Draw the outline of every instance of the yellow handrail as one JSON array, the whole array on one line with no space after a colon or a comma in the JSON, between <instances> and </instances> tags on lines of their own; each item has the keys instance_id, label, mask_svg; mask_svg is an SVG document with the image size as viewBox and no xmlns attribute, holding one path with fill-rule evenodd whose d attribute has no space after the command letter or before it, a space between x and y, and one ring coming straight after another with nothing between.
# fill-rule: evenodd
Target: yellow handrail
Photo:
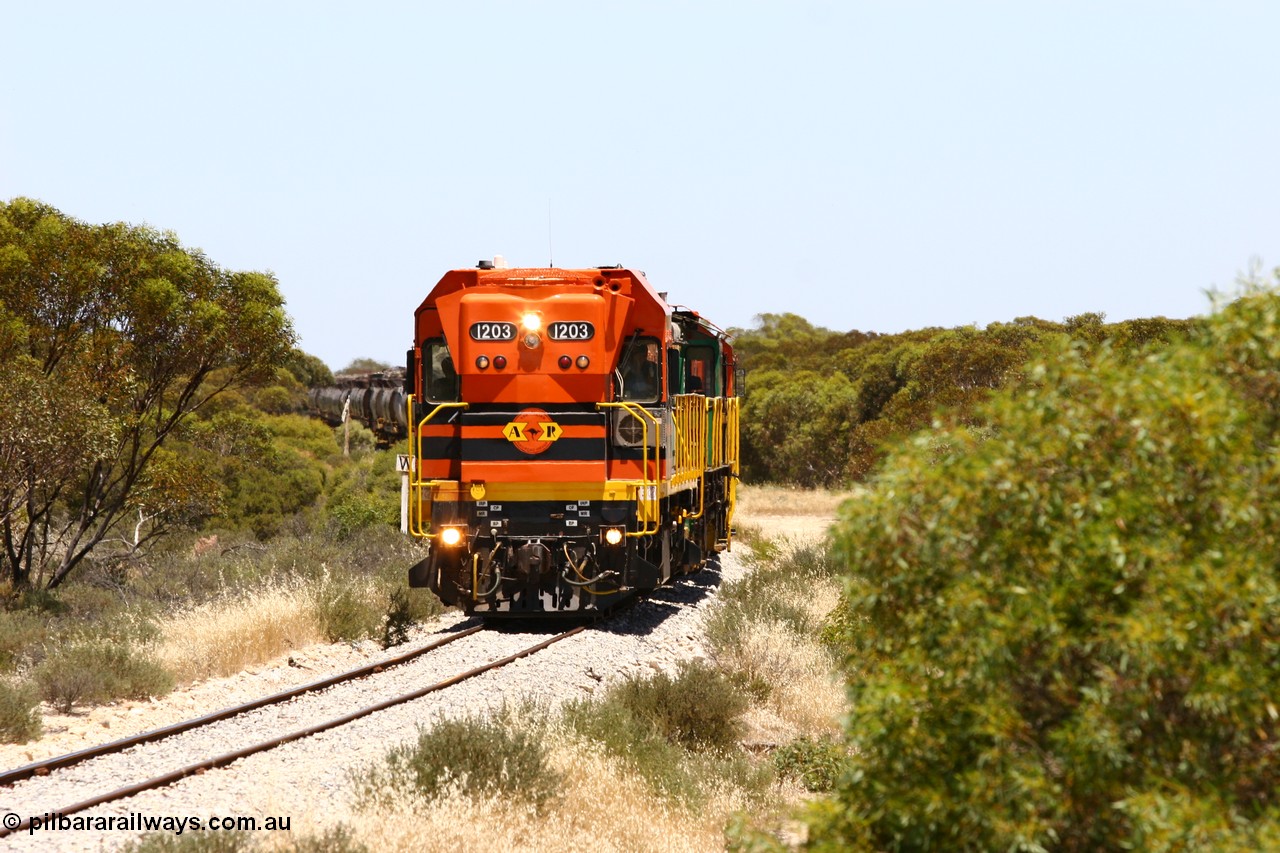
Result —
<instances>
[{"instance_id":1,"label":"yellow handrail","mask_svg":"<svg viewBox=\"0 0 1280 853\"><path fill-rule=\"evenodd\" d=\"M407 416L406 421L410 426L408 440L410 453L409 482L410 503L409 508L409 533L417 538L434 539L435 535L424 529L422 523L421 511L423 492L438 483L452 481L424 480L420 477L421 445L421 427L443 410L458 408L465 410L470 405L465 402L450 402L440 403L418 422L414 421L414 395L406 395Z\"/></svg>"},{"instance_id":2,"label":"yellow handrail","mask_svg":"<svg viewBox=\"0 0 1280 853\"><path fill-rule=\"evenodd\" d=\"M736 493L740 470L740 461L739 457L740 443L739 429L740 397L724 398L725 424L725 462L731 467L727 491L728 503L726 521L726 546L731 546L732 536L732 521L736 506Z\"/></svg>"},{"instance_id":3,"label":"yellow handrail","mask_svg":"<svg viewBox=\"0 0 1280 853\"><path fill-rule=\"evenodd\" d=\"M705 473L707 466L707 413L711 401L700 394L675 396L672 401L673 424L675 429L675 460L672 482L673 486L694 482L698 482L699 506L697 513L684 515L685 518L700 518L705 510Z\"/></svg>"},{"instance_id":4,"label":"yellow handrail","mask_svg":"<svg viewBox=\"0 0 1280 853\"><path fill-rule=\"evenodd\" d=\"M658 484L660 478L661 420L652 413L636 403L624 401L609 403L596 403L597 409L619 408L638 418L642 426L642 443L641 478L637 486L637 513L643 525L639 531L627 531L625 536L634 537L653 535L660 530ZM649 450L648 430L649 422L653 423L654 428L653 479L648 478Z\"/></svg>"},{"instance_id":5,"label":"yellow handrail","mask_svg":"<svg viewBox=\"0 0 1280 853\"><path fill-rule=\"evenodd\" d=\"M675 431L674 466L672 477L673 486L700 479L706 467L707 455L707 399L701 395L682 395L673 398L672 405L673 424Z\"/></svg>"}]
</instances>

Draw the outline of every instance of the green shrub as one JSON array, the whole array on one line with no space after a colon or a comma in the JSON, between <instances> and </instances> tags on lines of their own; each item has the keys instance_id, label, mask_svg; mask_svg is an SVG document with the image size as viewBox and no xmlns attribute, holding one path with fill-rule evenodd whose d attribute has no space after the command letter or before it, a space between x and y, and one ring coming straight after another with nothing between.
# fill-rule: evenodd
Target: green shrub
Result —
<instances>
[{"instance_id":1,"label":"green shrub","mask_svg":"<svg viewBox=\"0 0 1280 853\"><path fill-rule=\"evenodd\" d=\"M40 587L29 587L22 590L17 602L17 609L26 610L49 615L59 615L67 611L67 607L59 598L57 593Z\"/></svg>"},{"instance_id":2,"label":"green shrub","mask_svg":"<svg viewBox=\"0 0 1280 853\"><path fill-rule=\"evenodd\" d=\"M622 760L660 794L694 810L707 801L708 792L729 780L751 795L764 795L772 776L767 769L756 767L736 748L742 732L740 716L747 703L729 679L704 663L684 664L675 677L659 674L648 679L632 678L611 687L602 697L567 703L564 707L564 720L577 734L599 744L606 752Z\"/></svg>"},{"instance_id":3,"label":"green shrub","mask_svg":"<svg viewBox=\"0 0 1280 853\"><path fill-rule=\"evenodd\" d=\"M220 832L208 831L196 831L176 835L170 832L148 834L122 847L123 853L244 853L255 848L251 833L243 831Z\"/></svg>"},{"instance_id":4,"label":"green shrub","mask_svg":"<svg viewBox=\"0 0 1280 853\"><path fill-rule=\"evenodd\" d=\"M781 622L797 634L807 636L818 632L822 625L801 605L809 596L813 583L819 579L831 577L837 573L838 561L831 555L829 543L806 543L781 546L771 540L762 539L754 543L748 559L753 570L740 579L723 584L717 596L717 604L707 622L706 635L716 649L739 646L743 636L760 623Z\"/></svg>"},{"instance_id":5,"label":"green shrub","mask_svg":"<svg viewBox=\"0 0 1280 853\"><path fill-rule=\"evenodd\" d=\"M819 792L831 790L847 763L847 754L844 746L828 739L815 739L804 736L778 749L773 756L773 765L779 777L797 779L808 791Z\"/></svg>"},{"instance_id":6,"label":"green shrub","mask_svg":"<svg viewBox=\"0 0 1280 853\"><path fill-rule=\"evenodd\" d=\"M11 671L23 655L39 647L47 635L47 619L29 611L19 610L17 611L0 611L0 671Z\"/></svg>"},{"instance_id":7,"label":"green shrub","mask_svg":"<svg viewBox=\"0 0 1280 853\"><path fill-rule=\"evenodd\" d=\"M320 835L293 835L288 846L283 849L284 853L368 853L369 848L355 839L352 830L343 823L325 830Z\"/></svg>"},{"instance_id":8,"label":"green shrub","mask_svg":"<svg viewBox=\"0 0 1280 853\"><path fill-rule=\"evenodd\" d=\"M338 449L342 448L345 443L350 453L354 456L364 455L374 450L377 442L377 438L373 431L360 422L353 419L346 425L333 428L332 432Z\"/></svg>"},{"instance_id":9,"label":"green shrub","mask_svg":"<svg viewBox=\"0 0 1280 853\"><path fill-rule=\"evenodd\" d=\"M1136 359L1106 346L1063 345L1026 370L1026 382L994 398L981 417L995 429L981 437L958 427L920 437L891 457L870 494L844 508L836 549L851 567L845 637L849 662L851 768L810 824L813 849L977 849L1258 848L1280 837L1280 664L1280 575L1280 468L1276 455L1280 406L1280 295L1251 293L1210 320L1204 336Z\"/></svg>"},{"instance_id":10,"label":"green shrub","mask_svg":"<svg viewBox=\"0 0 1280 853\"><path fill-rule=\"evenodd\" d=\"M705 801L696 764L689 752L657 734L648 722L633 715L628 707L614 698L614 687L600 699L584 699L564 705L564 717L571 729L581 736L598 744L609 754L621 759L658 793L688 807L698 807Z\"/></svg>"},{"instance_id":11,"label":"green shrub","mask_svg":"<svg viewBox=\"0 0 1280 853\"><path fill-rule=\"evenodd\" d=\"M382 640L381 644L383 649L402 644L407 641L410 629L415 621L407 589L398 586L389 595L388 609L384 619Z\"/></svg>"},{"instance_id":12,"label":"green shrub","mask_svg":"<svg viewBox=\"0 0 1280 853\"><path fill-rule=\"evenodd\" d=\"M431 801L453 787L467 795L485 795L512 798L542 807L554 796L561 778L548 764L544 734L540 722L516 721L512 715L505 714L498 718L475 717L460 719L441 719L428 728L420 729L417 742L395 747L388 755L384 765L372 767L356 779L358 791L364 802L378 804L387 796L417 796Z\"/></svg>"},{"instance_id":13,"label":"green shrub","mask_svg":"<svg viewBox=\"0 0 1280 853\"><path fill-rule=\"evenodd\" d=\"M737 811L730 816L724 831L725 850L731 853L792 853L797 847L785 843L772 833L758 825L755 818L745 811Z\"/></svg>"},{"instance_id":14,"label":"green shrub","mask_svg":"<svg viewBox=\"0 0 1280 853\"><path fill-rule=\"evenodd\" d=\"M326 510L334 525L339 539L346 539L371 528L384 525L394 527L398 526L400 517L400 480L394 469L394 456L389 450L366 454L341 467L337 472Z\"/></svg>"},{"instance_id":15,"label":"green shrub","mask_svg":"<svg viewBox=\"0 0 1280 853\"><path fill-rule=\"evenodd\" d=\"M765 703L774 692L773 685L760 675L740 672L725 672L725 678L748 697L758 703Z\"/></svg>"},{"instance_id":16,"label":"green shrub","mask_svg":"<svg viewBox=\"0 0 1280 853\"><path fill-rule=\"evenodd\" d=\"M0 681L0 741L7 743L23 743L38 738L42 731L41 716L39 710L39 699L35 690L29 685L14 685L6 681Z\"/></svg>"},{"instance_id":17,"label":"green shrub","mask_svg":"<svg viewBox=\"0 0 1280 853\"><path fill-rule=\"evenodd\" d=\"M361 493L349 493L331 502L328 507L328 514L334 521L336 533L339 539L346 539L363 530L377 524L390 522L392 518L390 507L380 504L373 496Z\"/></svg>"},{"instance_id":18,"label":"green shrub","mask_svg":"<svg viewBox=\"0 0 1280 853\"><path fill-rule=\"evenodd\" d=\"M361 639L375 636L383 622L383 615L371 601L359 581L348 578L332 578L318 586L315 602L317 617L328 639L332 642Z\"/></svg>"},{"instance_id":19,"label":"green shrub","mask_svg":"<svg viewBox=\"0 0 1280 853\"><path fill-rule=\"evenodd\" d=\"M35 671L35 678L43 698L64 713L69 713L76 703L100 703L119 698L142 699L167 693L173 688L173 677L153 660L133 649L127 641L72 642L53 651Z\"/></svg>"},{"instance_id":20,"label":"green shrub","mask_svg":"<svg viewBox=\"0 0 1280 853\"><path fill-rule=\"evenodd\" d=\"M279 833L270 836L242 831L189 831L179 835L168 832L145 835L121 848L126 853L248 853L252 851L270 851L274 853L367 853L368 847L357 841L348 825L340 824L317 835L294 833L287 838L281 838Z\"/></svg>"},{"instance_id":21,"label":"green shrub","mask_svg":"<svg viewBox=\"0 0 1280 853\"><path fill-rule=\"evenodd\" d=\"M726 752L736 748L743 734L742 714L748 705L741 692L715 667L700 661L682 662L675 676L660 672L647 679L632 677L620 683L611 691L609 699L627 709L632 717L645 722L653 732L670 742L691 750L709 750Z\"/></svg>"},{"instance_id":22,"label":"green shrub","mask_svg":"<svg viewBox=\"0 0 1280 853\"><path fill-rule=\"evenodd\" d=\"M254 405L266 413L278 415L291 413L299 408L296 396L283 387L277 385L261 389L254 396Z\"/></svg>"}]
</instances>

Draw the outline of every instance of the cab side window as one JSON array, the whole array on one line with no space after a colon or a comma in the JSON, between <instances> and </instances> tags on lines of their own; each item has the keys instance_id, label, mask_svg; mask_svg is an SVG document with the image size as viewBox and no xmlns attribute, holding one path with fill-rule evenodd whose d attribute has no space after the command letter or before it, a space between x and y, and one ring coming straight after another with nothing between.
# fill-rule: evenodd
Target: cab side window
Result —
<instances>
[{"instance_id":1,"label":"cab side window","mask_svg":"<svg viewBox=\"0 0 1280 853\"><path fill-rule=\"evenodd\" d=\"M459 378L446 343L442 338L424 341L422 347L423 386L425 390L426 399L432 402L453 402L459 400Z\"/></svg>"},{"instance_id":2,"label":"cab side window","mask_svg":"<svg viewBox=\"0 0 1280 853\"><path fill-rule=\"evenodd\" d=\"M685 393L694 393L712 396L716 394L713 351L709 347L701 346L692 346L687 348L685 355L685 366L684 387Z\"/></svg>"},{"instance_id":3,"label":"cab side window","mask_svg":"<svg viewBox=\"0 0 1280 853\"><path fill-rule=\"evenodd\" d=\"M681 354L679 350L673 347L667 350L667 396L670 397L682 393L681 387L682 371Z\"/></svg>"},{"instance_id":4,"label":"cab side window","mask_svg":"<svg viewBox=\"0 0 1280 853\"><path fill-rule=\"evenodd\" d=\"M639 339L625 352L625 357L619 367L622 380L622 400L637 402L655 402L659 399L661 371L661 349L658 341L651 339Z\"/></svg>"}]
</instances>

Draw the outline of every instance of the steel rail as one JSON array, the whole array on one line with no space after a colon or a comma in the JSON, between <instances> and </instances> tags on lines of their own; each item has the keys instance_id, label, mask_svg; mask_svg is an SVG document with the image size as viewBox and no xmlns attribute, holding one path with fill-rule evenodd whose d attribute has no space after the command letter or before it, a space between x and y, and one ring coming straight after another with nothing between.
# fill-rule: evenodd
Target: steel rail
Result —
<instances>
[{"instance_id":1,"label":"steel rail","mask_svg":"<svg viewBox=\"0 0 1280 853\"><path fill-rule=\"evenodd\" d=\"M334 719L232 752L223 754L135 784L123 787L66 807L48 811L59 816L73 814L105 803L127 798L148 790L164 787L191 775L226 766L237 760L338 727L394 706L405 703L451 686L535 653L585 630L587 625L580 625L523 650L428 686L375 704ZM12 828L0 827L0 838L29 828L31 819L27 818Z\"/></svg>"},{"instance_id":2,"label":"steel rail","mask_svg":"<svg viewBox=\"0 0 1280 853\"><path fill-rule=\"evenodd\" d=\"M193 729L273 704L277 704L306 693L321 690L336 684L361 678L407 662L429 652L483 630L484 625L477 625L413 651L238 705L225 708L206 715L154 729L74 752L31 763L0 774L0 785L8 786L36 775L45 775L51 770L65 768L99 756L119 752L136 745L157 741Z\"/></svg>"}]
</instances>

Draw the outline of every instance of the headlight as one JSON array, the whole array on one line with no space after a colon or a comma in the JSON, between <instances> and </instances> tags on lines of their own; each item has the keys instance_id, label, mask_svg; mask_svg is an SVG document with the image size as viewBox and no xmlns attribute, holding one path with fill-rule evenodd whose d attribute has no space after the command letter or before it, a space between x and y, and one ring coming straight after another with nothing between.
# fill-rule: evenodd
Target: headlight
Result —
<instances>
[{"instance_id":1,"label":"headlight","mask_svg":"<svg viewBox=\"0 0 1280 853\"><path fill-rule=\"evenodd\" d=\"M605 528L604 535L605 542L609 545L615 546L620 544L624 537L623 529L615 527Z\"/></svg>"},{"instance_id":2,"label":"headlight","mask_svg":"<svg viewBox=\"0 0 1280 853\"><path fill-rule=\"evenodd\" d=\"M458 545L463 539L463 532L461 528L455 527L446 527L440 533L440 541L445 546L452 547Z\"/></svg>"},{"instance_id":3,"label":"headlight","mask_svg":"<svg viewBox=\"0 0 1280 853\"><path fill-rule=\"evenodd\" d=\"M522 327L528 332L538 332L541 328L541 317L536 313L530 312L523 315L522 320Z\"/></svg>"}]
</instances>

